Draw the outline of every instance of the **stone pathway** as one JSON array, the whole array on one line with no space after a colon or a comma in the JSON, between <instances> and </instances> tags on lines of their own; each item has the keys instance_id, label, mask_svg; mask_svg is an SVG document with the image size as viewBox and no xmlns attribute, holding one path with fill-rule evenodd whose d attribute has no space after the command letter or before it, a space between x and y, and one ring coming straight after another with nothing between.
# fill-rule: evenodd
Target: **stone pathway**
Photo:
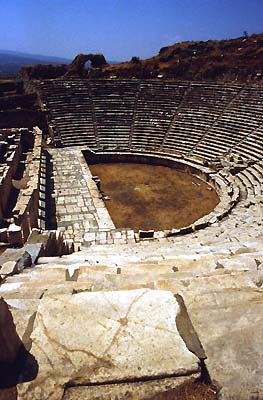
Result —
<instances>
[{"instance_id":1,"label":"stone pathway","mask_svg":"<svg viewBox=\"0 0 263 400\"><path fill-rule=\"evenodd\" d=\"M64 233L65 239L73 239L76 246L83 244L85 233L92 232L95 240L96 238L96 232L103 232L102 236L106 238L106 231L114 230L114 225L100 195L87 165L81 151L77 150L59 149L49 150L53 167L54 189L57 228Z\"/></svg>"}]
</instances>

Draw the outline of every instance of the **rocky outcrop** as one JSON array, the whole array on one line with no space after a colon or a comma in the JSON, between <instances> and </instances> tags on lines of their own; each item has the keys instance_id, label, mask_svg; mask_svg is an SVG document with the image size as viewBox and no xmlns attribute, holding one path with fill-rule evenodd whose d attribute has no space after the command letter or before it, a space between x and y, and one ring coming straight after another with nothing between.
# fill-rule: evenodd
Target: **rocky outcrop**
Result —
<instances>
[{"instance_id":1,"label":"rocky outcrop","mask_svg":"<svg viewBox=\"0 0 263 400\"><path fill-rule=\"evenodd\" d=\"M55 79L62 76L66 73L67 69L67 65L66 64L58 65L46 64L48 65L42 64L37 64L35 65L29 65L22 68L21 69L19 74L21 79L24 81L33 80L54 79Z\"/></svg>"},{"instance_id":2,"label":"rocky outcrop","mask_svg":"<svg viewBox=\"0 0 263 400\"><path fill-rule=\"evenodd\" d=\"M192 41L180 42L173 45L164 47L160 49L159 54L139 62L134 62L135 56L130 62L124 62L107 67L104 72L105 76L112 76L120 78L129 78L134 77L142 79L164 78L168 79L189 80L201 80L237 82L262 82L263 77L262 68L263 50L262 52L263 34L262 33L240 38L224 40Z\"/></svg>"}]
</instances>

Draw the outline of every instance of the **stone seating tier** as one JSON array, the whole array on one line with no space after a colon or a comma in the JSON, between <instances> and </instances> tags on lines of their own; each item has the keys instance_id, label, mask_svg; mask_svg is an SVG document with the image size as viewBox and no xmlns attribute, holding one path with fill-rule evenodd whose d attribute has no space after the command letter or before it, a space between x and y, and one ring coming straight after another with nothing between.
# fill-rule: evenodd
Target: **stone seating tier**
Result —
<instances>
[{"instance_id":1,"label":"stone seating tier","mask_svg":"<svg viewBox=\"0 0 263 400\"><path fill-rule=\"evenodd\" d=\"M0 294L8 305L20 338L38 362L39 370L36 379L30 382L23 382L22 375L17 390L17 399L36 398L40 392L42 398L57 399L106 399L113 396L121 398L128 392L131 399L143 400L146 394L156 395L182 384L189 385L189 380L202 377L205 369L225 400L237 397L244 400L261 391L262 349L262 337L260 328L262 323L262 256L260 239L250 239L245 242L229 241L225 238L217 246L196 241L178 243L142 242L137 244L93 245L84 251L61 257L39 256L19 274L8 274L0 287ZM231 368L225 368L230 354L236 354L231 360ZM7 271L7 266L0 257L1 270ZM86 368L93 374L91 379L84 379L87 375ZM258 372L253 373L255 364ZM29 254L34 247L28 247ZM70 356L70 364L65 364ZM28 329L29 320L32 328Z\"/></svg>"},{"instance_id":2,"label":"stone seating tier","mask_svg":"<svg viewBox=\"0 0 263 400\"><path fill-rule=\"evenodd\" d=\"M44 81L40 86L42 104L46 104L50 113L49 120L55 127L55 133L60 139L61 145L91 145L95 150L95 144L99 147L111 146L114 141L118 145L126 147L143 147L178 151L185 154L197 155L212 159L233 149L244 149L244 156L248 158L248 153L241 143L245 143L251 136L252 145L254 140L260 132L259 128L262 122L262 88L233 85L171 82L126 80L122 81L108 80L93 80L89 81L77 80L62 81L58 80ZM71 132L70 128L73 123L76 128ZM88 140L84 137L88 131Z\"/></svg>"}]
</instances>

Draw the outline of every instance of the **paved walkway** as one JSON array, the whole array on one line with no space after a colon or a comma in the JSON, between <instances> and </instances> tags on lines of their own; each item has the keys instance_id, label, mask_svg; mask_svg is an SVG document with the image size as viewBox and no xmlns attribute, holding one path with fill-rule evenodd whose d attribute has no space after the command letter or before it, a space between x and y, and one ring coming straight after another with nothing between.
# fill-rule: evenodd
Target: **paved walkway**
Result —
<instances>
[{"instance_id":1,"label":"paved walkway","mask_svg":"<svg viewBox=\"0 0 263 400\"><path fill-rule=\"evenodd\" d=\"M83 243L85 233L92 233L96 236L96 232L104 232L115 229L115 227L93 180L92 175L80 150L56 149L49 150L53 167L54 191L53 196L55 197L56 217L57 226L58 230L63 231L66 239L73 239L76 244Z\"/></svg>"}]
</instances>

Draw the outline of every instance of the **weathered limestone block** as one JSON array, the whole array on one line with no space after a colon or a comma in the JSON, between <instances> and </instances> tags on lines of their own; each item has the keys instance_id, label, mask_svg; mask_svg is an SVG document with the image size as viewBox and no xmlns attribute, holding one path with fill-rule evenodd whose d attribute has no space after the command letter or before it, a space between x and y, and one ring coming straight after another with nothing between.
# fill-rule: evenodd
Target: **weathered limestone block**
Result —
<instances>
[{"instance_id":1,"label":"weathered limestone block","mask_svg":"<svg viewBox=\"0 0 263 400\"><path fill-rule=\"evenodd\" d=\"M240 247L242 246L240 246L237 250L236 248L235 255L237 255L249 253L253 253L254 249L252 248L251 248L244 246Z\"/></svg>"},{"instance_id":2,"label":"weathered limestone block","mask_svg":"<svg viewBox=\"0 0 263 400\"><path fill-rule=\"evenodd\" d=\"M11 282L5 283L0 286L0 295L7 299L38 299L48 295L67 294L72 294L72 282L65 282L61 283L60 281L56 280L55 281L39 282L40 283L34 282ZM90 290L91 284L86 284L86 290Z\"/></svg>"},{"instance_id":3,"label":"weathered limestone block","mask_svg":"<svg viewBox=\"0 0 263 400\"><path fill-rule=\"evenodd\" d=\"M39 372L37 378L32 382L18 386L19 399L29 398L33 400L53 400L62 399L64 386L70 383L69 386L113 382L122 382L138 379L147 379L174 376L185 377L186 382L194 374L199 372L198 358L188 350L177 328L176 319L182 310L172 293L163 291L153 291L145 289L139 290L112 292L80 293L72 296L45 297L41 300L37 314L32 335L32 346L31 351L39 365Z\"/></svg>"},{"instance_id":4,"label":"weathered limestone block","mask_svg":"<svg viewBox=\"0 0 263 400\"><path fill-rule=\"evenodd\" d=\"M42 249L42 243L37 243L33 244L29 243L24 246L24 247L26 250L30 255L33 263L37 263L36 262L40 253Z\"/></svg>"},{"instance_id":5,"label":"weathered limestone block","mask_svg":"<svg viewBox=\"0 0 263 400\"><path fill-rule=\"evenodd\" d=\"M0 274L1 278L3 278L7 276L12 275L16 273L17 273L16 264L17 264L16 261L6 261L2 266L0 271L1 275Z\"/></svg>"},{"instance_id":6,"label":"weathered limestone block","mask_svg":"<svg viewBox=\"0 0 263 400\"><path fill-rule=\"evenodd\" d=\"M218 269L222 268L226 270L233 271L239 271L237 270L244 271L256 271L257 269L257 264L255 258L251 257L245 255L244 257L238 257L234 258L234 257L227 259L219 259L217 262L216 268Z\"/></svg>"},{"instance_id":7,"label":"weathered limestone block","mask_svg":"<svg viewBox=\"0 0 263 400\"><path fill-rule=\"evenodd\" d=\"M6 249L6 250L0 257L0 274L2 278L16 274L22 272L25 268L29 268L32 264L32 260L30 254L22 248L20 249Z\"/></svg>"},{"instance_id":8,"label":"weathered limestone block","mask_svg":"<svg viewBox=\"0 0 263 400\"><path fill-rule=\"evenodd\" d=\"M263 337L262 333L263 319L263 290L257 287L247 274L220 276L189 281L187 287L181 290L189 315L207 355L206 365L212 379L221 389L219 399L232 400L263 399L263 384L262 380L263 362Z\"/></svg>"}]
</instances>

